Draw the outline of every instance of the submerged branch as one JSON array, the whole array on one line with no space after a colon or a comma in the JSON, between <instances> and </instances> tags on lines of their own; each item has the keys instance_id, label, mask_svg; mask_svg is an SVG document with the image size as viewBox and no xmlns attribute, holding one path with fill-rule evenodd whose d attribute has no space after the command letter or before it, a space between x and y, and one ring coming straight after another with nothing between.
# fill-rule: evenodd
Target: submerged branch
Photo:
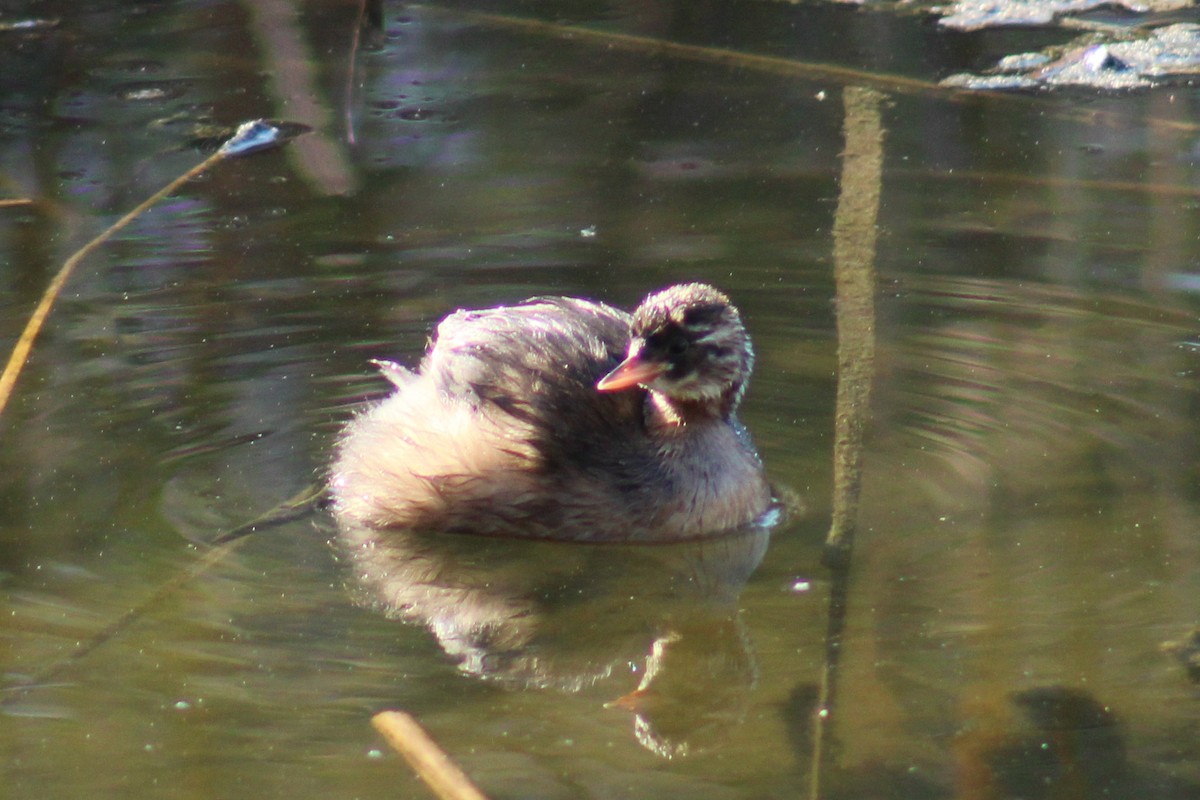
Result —
<instances>
[{"instance_id":1,"label":"submerged branch","mask_svg":"<svg viewBox=\"0 0 1200 800\"><path fill-rule=\"evenodd\" d=\"M223 545L254 533L261 532L304 517L318 508L326 498L326 486L319 484L315 484L307 487L297 494L279 504L267 513L220 534L211 541L209 545Z\"/></svg>"},{"instance_id":2,"label":"submerged branch","mask_svg":"<svg viewBox=\"0 0 1200 800\"><path fill-rule=\"evenodd\" d=\"M240 539L206 551L196 560L157 587L151 594L110 622L101 630L84 640L77 642L73 650L64 656L47 664L16 685L4 687L5 696L0 698L0 707L11 705L30 692L43 687L83 660L91 653L120 634L193 579L203 574L220 562L240 544Z\"/></svg>"},{"instance_id":3,"label":"submerged branch","mask_svg":"<svg viewBox=\"0 0 1200 800\"><path fill-rule=\"evenodd\" d=\"M44 686L137 622L192 580L202 575L221 562L242 543L249 534L272 528L297 519L314 510L325 494L322 486L311 486L264 514L215 537L197 559L157 586L150 594L89 637L76 643L75 648L64 656L49 663L15 686L4 687L3 691L12 693L0 698L0 707L11 704L29 692Z\"/></svg>"},{"instance_id":4,"label":"submerged branch","mask_svg":"<svg viewBox=\"0 0 1200 800\"><path fill-rule=\"evenodd\" d=\"M1041 109L1046 116L1070 120L1090 125L1105 122L1130 121L1133 115L1111 110L1081 107L1066 108L1042 98L1019 94L964 89L895 74L883 74L834 65L745 52L724 48L687 44L646 36L599 30L577 25L566 25L530 18L425 5L427 11L455 16L476 23L533 34L651 55L661 55L687 60L810 80L826 80L845 87L868 87L892 94L917 95L934 95L956 101L970 100L985 94L990 100ZM1190 121L1139 116L1137 126L1188 132L1200 131L1200 124Z\"/></svg>"},{"instance_id":5,"label":"submerged branch","mask_svg":"<svg viewBox=\"0 0 1200 800\"><path fill-rule=\"evenodd\" d=\"M441 13L450 13L474 22L536 34L654 55L665 55L687 60L753 70L765 73L816 80L829 80L840 84L872 86L885 91L909 93L947 92L936 83L895 75L881 75L851 68L738 51L731 49L688 44L646 36L599 30L581 26L547 22L531 18L472 11L430 8Z\"/></svg>"}]
</instances>

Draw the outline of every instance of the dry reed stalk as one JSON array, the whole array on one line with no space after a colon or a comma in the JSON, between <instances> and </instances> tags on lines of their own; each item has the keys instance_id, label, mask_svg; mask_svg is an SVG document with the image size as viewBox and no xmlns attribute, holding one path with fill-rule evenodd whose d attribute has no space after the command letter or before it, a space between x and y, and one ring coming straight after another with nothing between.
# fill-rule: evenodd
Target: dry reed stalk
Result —
<instances>
[{"instance_id":1,"label":"dry reed stalk","mask_svg":"<svg viewBox=\"0 0 1200 800\"><path fill-rule=\"evenodd\" d=\"M392 748L402 755L419 776L441 800L488 800L485 796L453 761L432 739L412 716L402 711L389 710L378 713L372 719L372 724L384 737Z\"/></svg>"}]
</instances>

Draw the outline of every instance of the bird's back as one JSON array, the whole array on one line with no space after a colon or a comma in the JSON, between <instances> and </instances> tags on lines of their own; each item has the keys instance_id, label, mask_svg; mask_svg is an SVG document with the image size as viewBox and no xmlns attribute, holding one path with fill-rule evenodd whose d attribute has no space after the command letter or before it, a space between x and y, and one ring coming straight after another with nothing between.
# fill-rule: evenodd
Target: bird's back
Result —
<instances>
[{"instance_id":1,"label":"bird's back","mask_svg":"<svg viewBox=\"0 0 1200 800\"><path fill-rule=\"evenodd\" d=\"M549 469L612 460L614 447L626 461L638 443L643 423L644 391L605 395L594 390L597 380L616 365L624 355L629 339L629 314L605 305L575 298L539 298L517 306L454 313L439 324L434 345L420 369L446 395L477 406L484 412L509 416L515 431L522 431Z\"/></svg>"},{"instance_id":2,"label":"bird's back","mask_svg":"<svg viewBox=\"0 0 1200 800\"><path fill-rule=\"evenodd\" d=\"M585 539L621 505L622 494L643 491L655 460L643 433L644 391L607 395L595 391L595 382L621 360L629 336L629 315L602 304L568 298L550 298L508 307L454 313L439 324L433 344L415 375L397 382L396 393L350 422L331 476L339 516L373 527L400 527L521 536Z\"/></svg>"}]
</instances>

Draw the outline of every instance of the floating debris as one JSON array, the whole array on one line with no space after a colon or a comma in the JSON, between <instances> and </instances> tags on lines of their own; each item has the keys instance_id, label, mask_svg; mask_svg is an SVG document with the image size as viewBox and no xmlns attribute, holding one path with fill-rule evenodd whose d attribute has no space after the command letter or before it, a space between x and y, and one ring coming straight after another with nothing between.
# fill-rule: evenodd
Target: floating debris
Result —
<instances>
[{"instance_id":1,"label":"floating debris","mask_svg":"<svg viewBox=\"0 0 1200 800\"><path fill-rule=\"evenodd\" d=\"M57 18L32 18L28 19L11 21L0 21L0 33L9 32L21 32L40 31L58 27L61 21Z\"/></svg>"},{"instance_id":2,"label":"floating debris","mask_svg":"<svg viewBox=\"0 0 1200 800\"><path fill-rule=\"evenodd\" d=\"M983 75L964 73L951 76L942 81L942 85L976 90L1049 88L1065 86L1075 86L1111 90L1135 89L1157 85L1173 77L1200 74L1200 24L1180 23L1157 29L1144 38L1115 41L1100 41L1093 35L1080 39L1076 43L1041 53L1026 53L1008 56L1000 60L992 71Z\"/></svg>"},{"instance_id":3,"label":"floating debris","mask_svg":"<svg viewBox=\"0 0 1200 800\"><path fill-rule=\"evenodd\" d=\"M309 126L298 123L258 119L241 124L236 130L226 127L207 125L198 126L197 135L189 145L202 151L210 153L220 151L223 155L238 157L281 146L313 129Z\"/></svg>"},{"instance_id":4,"label":"floating debris","mask_svg":"<svg viewBox=\"0 0 1200 800\"><path fill-rule=\"evenodd\" d=\"M971 31L1004 26L1044 26L1052 24L1060 17L1087 12L1099 8L1121 7L1135 13L1163 12L1189 7L1192 0L959 0L951 5L936 7L932 11L945 15L938 21L940 26L960 30Z\"/></svg>"},{"instance_id":5,"label":"floating debris","mask_svg":"<svg viewBox=\"0 0 1200 800\"><path fill-rule=\"evenodd\" d=\"M220 147L219 151L227 156L242 156L279 146L296 137L311 130L310 127L296 123L282 123L259 119L241 124L233 136Z\"/></svg>"},{"instance_id":6,"label":"floating debris","mask_svg":"<svg viewBox=\"0 0 1200 800\"><path fill-rule=\"evenodd\" d=\"M145 82L133 83L120 87L113 92L120 99L133 102L159 102L177 99L183 96L189 87L188 81L177 81L165 82Z\"/></svg>"}]
</instances>

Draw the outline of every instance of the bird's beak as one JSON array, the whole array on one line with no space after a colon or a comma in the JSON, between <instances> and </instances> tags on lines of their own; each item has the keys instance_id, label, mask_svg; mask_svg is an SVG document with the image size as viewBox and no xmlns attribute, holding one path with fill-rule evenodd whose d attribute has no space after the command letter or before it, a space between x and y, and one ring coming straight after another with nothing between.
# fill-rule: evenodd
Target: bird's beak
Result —
<instances>
[{"instance_id":1,"label":"bird's beak","mask_svg":"<svg viewBox=\"0 0 1200 800\"><path fill-rule=\"evenodd\" d=\"M640 385L645 386L664 374L668 368L667 364L648 361L642 357L640 348L632 347L627 358L600 380L596 385L597 390L603 392L609 392L626 390Z\"/></svg>"},{"instance_id":2,"label":"bird's beak","mask_svg":"<svg viewBox=\"0 0 1200 800\"><path fill-rule=\"evenodd\" d=\"M603 703L605 708L617 708L636 713L644 709L646 704L645 702L648 692L644 689L639 688L610 702Z\"/></svg>"}]
</instances>

